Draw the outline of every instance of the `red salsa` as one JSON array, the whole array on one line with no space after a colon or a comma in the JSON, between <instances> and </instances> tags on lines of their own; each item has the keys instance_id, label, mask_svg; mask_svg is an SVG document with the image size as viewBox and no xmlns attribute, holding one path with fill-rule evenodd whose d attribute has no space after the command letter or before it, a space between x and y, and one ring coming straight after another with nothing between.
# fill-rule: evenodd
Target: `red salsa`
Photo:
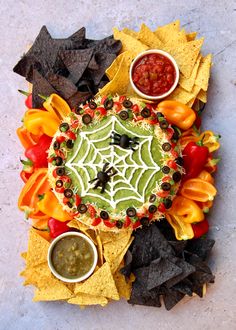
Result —
<instances>
[{"instance_id":1,"label":"red salsa","mask_svg":"<svg viewBox=\"0 0 236 330\"><path fill-rule=\"evenodd\" d=\"M162 95L170 90L174 83L176 78L176 73L175 68L171 61L165 56L160 54L153 53L151 54L147 54L140 58L135 64L132 71L132 78L135 85L141 92L147 95L154 96L158 96Z\"/></svg>"}]
</instances>

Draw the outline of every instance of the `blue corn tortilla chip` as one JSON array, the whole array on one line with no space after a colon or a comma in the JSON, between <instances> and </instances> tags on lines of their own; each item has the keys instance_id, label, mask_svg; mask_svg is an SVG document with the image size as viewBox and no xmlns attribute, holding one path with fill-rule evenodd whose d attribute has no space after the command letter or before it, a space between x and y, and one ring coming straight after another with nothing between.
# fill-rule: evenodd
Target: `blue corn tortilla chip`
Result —
<instances>
[{"instance_id":1,"label":"blue corn tortilla chip","mask_svg":"<svg viewBox=\"0 0 236 330\"><path fill-rule=\"evenodd\" d=\"M168 258L177 266L181 268L182 272L178 275L167 281L166 281L165 285L169 288L170 288L187 277L195 271L196 269L194 266L180 258L172 257Z\"/></svg>"},{"instance_id":2,"label":"blue corn tortilla chip","mask_svg":"<svg viewBox=\"0 0 236 330\"><path fill-rule=\"evenodd\" d=\"M165 307L168 311L172 309L176 304L184 298L185 294L182 293L174 290L172 289L166 289L165 292L164 296L163 294L163 299Z\"/></svg>"},{"instance_id":3,"label":"blue corn tortilla chip","mask_svg":"<svg viewBox=\"0 0 236 330\"><path fill-rule=\"evenodd\" d=\"M46 76L47 81L51 84L50 85L54 87L54 88L60 96L67 100L77 92L77 88L73 83L72 81L67 78L60 75L56 74L52 72L48 72L48 73Z\"/></svg>"},{"instance_id":4,"label":"blue corn tortilla chip","mask_svg":"<svg viewBox=\"0 0 236 330\"><path fill-rule=\"evenodd\" d=\"M173 286L171 289L174 290L178 291L183 294L190 296L192 296L193 292L193 285L191 281L187 278L182 281L181 281Z\"/></svg>"},{"instance_id":5,"label":"blue corn tortilla chip","mask_svg":"<svg viewBox=\"0 0 236 330\"><path fill-rule=\"evenodd\" d=\"M198 255L202 260L206 260L213 247L215 243L215 241L211 239L202 238L198 238L200 239L189 240L187 244L186 250L193 253L194 254Z\"/></svg>"},{"instance_id":6,"label":"blue corn tortilla chip","mask_svg":"<svg viewBox=\"0 0 236 330\"><path fill-rule=\"evenodd\" d=\"M40 94L47 97L48 96L53 93L56 93L56 91L46 79L36 70L34 70L33 73L33 87L32 91L33 99L33 108L41 108L43 105L44 100L38 95Z\"/></svg>"},{"instance_id":7,"label":"blue corn tortilla chip","mask_svg":"<svg viewBox=\"0 0 236 330\"><path fill-rule=\"evenodd\" d=\"M179 275L183 272L181 268L176 265L172 262L167 259L163 259L161 257L157 259L152 261L149 267L149 271L147 285L147 289L150 290L163 284L174 277L174 278Z\"/></svg>"}]
</instances>

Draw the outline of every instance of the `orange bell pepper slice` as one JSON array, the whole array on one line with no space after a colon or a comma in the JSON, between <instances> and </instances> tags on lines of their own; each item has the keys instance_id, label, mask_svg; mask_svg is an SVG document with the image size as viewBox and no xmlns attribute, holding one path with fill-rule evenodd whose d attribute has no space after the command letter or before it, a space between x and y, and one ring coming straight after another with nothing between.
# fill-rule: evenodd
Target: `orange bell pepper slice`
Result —
<instances>
[{"instance_id":1,"label":"orange bell pepper slice","mask_svg":"<svg viewBox=\"0 0 236 330\"><path fill-rule=\"evenodd\" d=\"M51 189L48 181L47 171L47 168L39 168L41 169L36 169L34 173L32 174L27 182L23 188L20 194L18 201L18 205L19 209L25 212L26 216L31 218L34 219L48 219L48 217L45 213L40 211L37 204L41 195L42 195Z\"/></svg>"},{"instance_id":2,"label":"orange bell pepper slice","mask_svg":"<svg viewBox=\"0 0 236 330\"><path fill-rule=\"evenodd\" d=\"M175 217L178 217L179 221L181 221L187 223L192 223L199 222L203 220L204 220L204 216L203 212L200 208L194 201L182 196L176 196L176 197L173 201L172 206L169 211L168 213Z\"/></svg>"},{"instance_id":3,"label":"orange bell pepper slice","mask_svg":"<svg viewBox=\"0 0 236 330\"><path fill-rule=\"evenodd\" d=\"M203 180L212 184L214 184L214 179L210 173L208 171L204 170L198 175L198 179L199 178Z\"/></svg>"},{"instance_id":4,"label":"orange bell pepper slice","mask_svg":"<svg viewBox=\"0 0 236 330\"><path fill-rule=\"evenodd\" d=\"M56 219L57 220L64 222L65 221L72 220L73 218L69 213L64 210L63 209L57 198L53 192L51 191L47 191L44 195L44 196L37 204L39 210L44 213L48 216Z\"/></svg>"},{"instance_id":5,"label":"orange bell pepper slice","mask_svg":"<svg viewBox=\"0 0 236 330\"><path fill-rule=\"evenodd\" d=\"M189 199L196 201L203 202L212 201L214 198L217 192L216 188L210 183L199 178L194 178L186 181L184 183L181 190L181 195Z\"/></svg>"},{"instance_id":6,"label":"orange bell pepper slice","mask_svg":"<svg viewBox=\"0 0 236 330\"><path fill-rule=\"evenodd\" d=\"M180 102L171 100L167 100L159 103L157 107L157 110L161 112L165 117L168 122L175 125L181 129L184 130L188 130L193 124L196 119L196 115L194 111L191 108L184 104Z\"/></svg>"},{"instance_id":7,"label":"orange bell pepper slice","mask_svg":"<svg viewBox=\"0 0 236 330\"><path fill-rule=\"evenodd\" d=\"M191 239L194 237L194 233L191 224L185 222L180 219L181 218L174 214L167 214L165 215L167 220L174 230L175 234L177 240L186 240Z\"/></svg>"},{"instance_id":8,"label":"orange bell pepper slice","mask_svg":"<svg viewBox=\"0 0 236 330\"><path fill-rule=\"evenodd\" d=\"M19 139L23 147L26 149L33 146L33 145L37 144L37 143L39 139L42 134L36 135L34 135L30 132L24 127L19 127L16 132Z\"/></svg>"}]
</instances>

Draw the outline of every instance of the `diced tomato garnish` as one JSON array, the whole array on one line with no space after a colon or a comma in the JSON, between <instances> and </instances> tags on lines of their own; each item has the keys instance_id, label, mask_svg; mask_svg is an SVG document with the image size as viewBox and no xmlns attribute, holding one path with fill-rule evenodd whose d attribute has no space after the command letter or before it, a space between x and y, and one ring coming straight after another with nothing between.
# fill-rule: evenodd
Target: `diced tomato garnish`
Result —
<instances>
[{"instance_id":1,"label":"diced tomato garnish","mask_svg":"<svg viewBox=\"0 0 236 330\"><path fill-rule=\"evenodd\" d=\"M79 121L78 120L74 120L73 122L72 120L71 127L72 128L77 128L79 124Z\"/></svg>"},{"instance_id":2,"label":"diced tomato garnish","mask_svg":"<svg viewBox=\"0 0 236 330\"><path fill-rule=\"evenodd\" d=\"M148 122L150 125L154 125L158 123L158 122L157 118L153 118L155 119L149 119Z\"/></svg>"},{"instance_id":3,"label":"diced tomato garnish","mask_svg":"<svg viewBox=\"0 0 236 330\"><path fill-rule=\"evenodd\" d=\"M65 189L64 187L60 187L59 189L59 187L55 187L55 191L58 193L63 193Z\"/></svg>"},{"instance_id":4,"label":"diced tomato garnish","mask_svg":"<svg viewBox=\"0 0 236 330\"><path fill-rule=\"evenodd\" d=\"M176 153L176 151L172 149L171 152L172 156L175 158L177 158L179 155L177 151Z\"/></svg>"},{"instance_id":5,"label":"diced tomato garnish","mask_svg":"<svg viewBox=\"0 0 236 330\"><path fill-rule=\"evenodd\" d=\"M96 226L100 224L102 220L100 219L102 218L98 217L96 218L95 218L91 224L92 226Z\"/></svg>"},{"instance_id":6,"label":"diced tomato garnish","mask_svg":"<svg viewBox=\"0 0 236 330\"><path fill-rule=\"evenodd\" d=\"M107 96L103 96L101 100L101 104L104 104L105 100L106 102Z\"/></svg>"},{"instance_id":7,"label":"diced tomato garnish","mask_svg":"<svg viewBox=\"0 0 236 330\"><path fill-rule=\"evenodd\" d=\"M162 198L164 198L168 196L169 195L169 191L161 191L157 192L157 195Z\"/></svg>"},{"instance_id":8,"label":"diced tomato garnish","mask_svg":"<svg viewBox=\"0 0 236 330\"><path fill-rule=\"evenodd\" d=\"M127 98L124 96L120 96L119 98L119 102L121 102L121 103Z\"/></svg>"},{"instance_id":9,"label":"diced tomato garnish","mask_svg":"<svg viewBox=\"0 0 236 330\"><path fill-rule=\"evenodd\" d=\"M160 203L158 207L158 211L164 213L166 210L164 203Z\"/></svg>"},{"instance_id":10,"label":"diced tomato garnish","mask_svg":"<svg viewBox=\"0 0 236 330\"><path fill-rule=\"evenodd\" d=\"M167 135L168 139L171 139L174 133L174 129L170 127L169 126L166 130Z\"/></svg>"},{"instance_id":11,"label":"diced tomato garnish","mask_svg":"<svg viewBox=\"0 0 236 330\"><path fill-rule=\"evenodd\" d=\"M125 221L123 227L124 228L125 228L129 227L131 223L131 219L127 216L126 215Z\"/></svg>"},{"instance_id":12,"label":"diced tomato garnish","mask_svg":"<svg viewBox=\"0 0 236 330\"><path fill-rule=\"evenodd\" d=\"M91 218L94 218L96 214L96 211L94 207L90 204L88 206L88 211L90 215Z\"/></svg>"},{"instance_id":13,"label":"diced tomato garnish","mask_svg":"<svg viewBox=\"0 0 236 330\"><path fill-rule=\"evenodd\" d=\"M67 204L69 202L69 198L65 197L63 199L63 204Z\"/></svg>"},{"instance_id":14,"label":"diced tomato garnish","mask_svg":"<svg viewBox=\"0 0 236 330\"><path fill-rule=\"evenodd\" d=\"M149 221L154 217L154 214L153 213L149 213L148 217Z\"/></svg>"},{"instance_id":15,"label":"diced tomato garnish","mask_svg":"<svg viewBox=\"0 0 236 330\"><path fill-rule=\"evenodd\" d=\"M58 136L56 139L57 142L61 143L65 141L66 140L65 136L60 135L62 136Z\"/></svg>"},{"instance_id":16,"label":"diced tomato garnish","mask_svg":"<svg viewBox=\"0 0 236 330\"><path fill-rule=\"evenodd\" d=\"M107 110L106 109L102 107L98 107L98 109L97 107L95 111L97 111L102 115L106 115L107 114Z\"/></svg>"},{"instance_id":17,"label":"diced tomato garnish","mask_svg":"<svg viewBox=\"0 0 236 330\"><path fill-rule=\"evenodd\" d=\"M139 106L136 104L135 103L132 107L133 112L138 113L140 110Z\"/></svg>"},{"instance_id":18,"label":"diced tomato garnish","mask_svg":"<svg viewBox=\"0 0 236 330\"><path fill-rule=\"evenodd\" d=\"M76 140L76 136L75 133L74 133L71 131L67 131L66 134L67 135L69 139L74 140Z\"/></svg>"},{"instance_id":19,"label":"diced tomato garnish","mask_svg":"<svg viewBox=\"0 0 236 330\"><path fill-rule=\"evenodd\" d=\"M84 114L88 114L92 117L90 118L94 118L95 114L94 110L93 110L89 108L87 108L84 113Z\"/></svg>"},{"instance_id":20,"label":"diced tomato garnish","mask_svg":"<svg viewBox=\"0 0 236 330\"><path fill-rule=\"evenodd\" d=\"M116 112L119 112L122 108L122 104L118 102L114 102L114 108Z\"/></svg>"},{"instance_id":21,"label":"diced tomato garnish","mask_svg":"<svg viewBox=\"0 0 236 330\"><path fill-rule=\"evenodd\" d=\"M167 162L167 166L175 170L177 169L177 165L174 160L170 160Z\"/></svg>"},{"instance_id":22,"label":"diced tomato garnish","mask_svg":"<svg viewBox=\"0 0 236 330\"><path fill-rule=\"evenodd\" d=\"M114 222L110 222L110 220L103 220L104 225L110 228L112 228L116 226L116 221Z\"/></svg>"},{"instance_id":23,"label":"diced tomato garnish","mask_svg":"<svg viewBox=\"0 0 236 330\"><path fill-rule=\"evenodd\" d=\"M162 178L162 182L166 182L171 180L171 177L170 176L166 176Z\"/></svg>"},{"instance_id":24,"label":"diced tomato garnish","mask_svg":"<svg viewBox=\"0 0 236 330\"><path fill-rule=\"evenodd\" d=\"M54 178L56 178L58 176L56 172L56 168L55 168L52 173Z\"/></svg>"},{"instance_id":25,"label":"diced tomato garnish","mask_svg":"<svg viewBox=\"0 0 236 330\"><path fill-rule=\"evenodd\" d=\"M69 177L65 175L63 176L60 177L60 178L63 182L70 183L71 181L70 177Z\"/></svg>"},{"instance_id":26,"label":"diced tomato garnish","mask_svg":"<svg viewBox=\"0 0 236 330\"><path fill-rule=\"evenodd\" d=\"M46 160L48 160L48 163L52 163L52 162L54 159L54 157L50 157Z\"/></svg>"},{"instance_id":27,"label":"diced tomato garnish","mask_svg":"<svg viewBox=\"0 0 236 330\"><path fill-rule=\"evenodd\" d=\"M82 200L80 196L77 194L75 196L75 204L76 206L80 205Z\"/></svg>"},{"instance_id":28,"label":"diced tomato garnish","mask_svg":"<svg viewBox=\"0 0 236 330\"><path fill-rule=\"evenodd\" d=\"M63 159L65 159L65 157L64 153L60 150L55 150L56 155L62 158Z\"/></svg>"}]
</instances>

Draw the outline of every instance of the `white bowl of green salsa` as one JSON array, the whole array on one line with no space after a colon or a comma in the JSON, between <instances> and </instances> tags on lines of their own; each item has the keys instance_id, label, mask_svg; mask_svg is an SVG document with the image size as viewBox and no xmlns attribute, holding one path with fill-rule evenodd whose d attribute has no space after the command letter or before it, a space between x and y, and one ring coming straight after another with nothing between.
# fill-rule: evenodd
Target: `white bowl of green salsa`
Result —
<instances>
[{"instance_id":1,"label":"white bowl of green salsa","mask_svg":"<svg viewBox=\"0 0 236 330\"><path fill-rule=\"evenodd\" d=\"M80 282L86 279L93 273L95 268L97 264L98 256L97 250L92 240L85 235L81 233L77 232L68 232L62 234L52 241L48 251L48 264L50 269L54 276L63 281L71 283Z\"/></svg>"}]
</instances>

